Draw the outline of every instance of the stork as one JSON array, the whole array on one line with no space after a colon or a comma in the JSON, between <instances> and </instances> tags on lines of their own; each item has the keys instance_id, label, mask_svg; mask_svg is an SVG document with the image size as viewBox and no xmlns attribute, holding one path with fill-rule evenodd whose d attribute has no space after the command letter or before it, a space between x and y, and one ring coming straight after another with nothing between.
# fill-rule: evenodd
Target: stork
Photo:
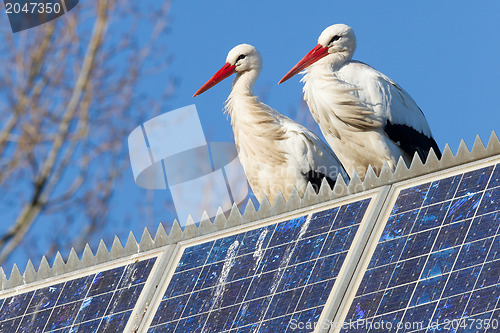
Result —
<instances>
[{"instance_id":1,"label":"stork","mask_svg":"<svg viewBox=\"0 0 500 333\"><path fill-rule=\"evenodd\" d=\"M427 121L423 113L409 94L390 78L366 64L352 59L356 46L356 38L352 28L344 24L335 24L325 29L318 38L318 44L283 77L279 83L283 82L305 69L305 74L301 80L304 84L303 91L305 100L313 117L318 124L326 140L344 166L351 178L355 169L362 178L370 164L376 173L379 173L385 161L393 170L401 156L408 165L416 152L422 161L425 161L431 148L440 159L441 153L433 137Z\"/></svg>"},{"instance_id":2,"label":"stork","mask_svg":"<svg viewBox=\"0 0 500 333\"><path fill-rule=\"evenodd\" d=\"M339 174L347 180L347 174L330 148L313 133L303 126L276 111L258 100L253 91L254 85L261 71L262 65L262 57L256 48L247 44L242 44L233 48L227 55L226 64L195 93L194 97L204 92L231 75L236 74L232 86L232 90L225 103L225 111L230 115L234 138L239 154L239 158L253 192L260 202L265 194L270 202L274 202L279 190L287 201L295 185L300 195L304 194L308 181L318 191L324 177L332 187Z\"/></svg>"}]
</instances>

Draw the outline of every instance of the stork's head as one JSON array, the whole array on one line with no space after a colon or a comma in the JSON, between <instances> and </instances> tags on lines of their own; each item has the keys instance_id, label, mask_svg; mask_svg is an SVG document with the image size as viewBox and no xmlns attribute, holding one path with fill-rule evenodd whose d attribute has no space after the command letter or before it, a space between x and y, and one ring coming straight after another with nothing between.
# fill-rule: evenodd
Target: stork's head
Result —
<instances>
[{"instance_id":1,"label":"stork's head","mask_svg":"<svg viewBox=\"0 0 500 333\"><path fill-rule=\"evenodd\" d=\"M318 61L326 57L329 62L333 63L337 61L346 61L351 59L356 49L356 38L352 28L344 24L336 24L326 28L321 34L318 39L318 45L315 47L305 56L281 79L279 83L282 83Z\"/></svg>"},{"instance_id":2,"label":"stork's head","mask_svg":"<svg viewBox=\"0 0 500 333\"><path fill-rule=\"evenodd\" d=\"M206 91L234 73L241 74L251 71L261 72L262 64L262 58L259 52L254 46L247 44L239 44L231 50L229 52L226 59L226 64L203 85L193 96L194 97Z\"/></svg>"}]
</instances>

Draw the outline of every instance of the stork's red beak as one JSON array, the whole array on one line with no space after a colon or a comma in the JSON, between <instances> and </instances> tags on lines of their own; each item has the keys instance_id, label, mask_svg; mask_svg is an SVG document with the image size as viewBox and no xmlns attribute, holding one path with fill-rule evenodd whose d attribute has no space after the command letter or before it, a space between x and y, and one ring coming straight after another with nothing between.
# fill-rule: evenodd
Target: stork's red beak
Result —
<instances>
[{"instance_id":1,"label":"stork's red beak","mask_svg":"<svg viewBox=\"0 0 500 333\"><path fill-rule=\"evenodd\" d=\"M309 66L311 65L325 56L328 55L328 48L319 44L315 47L295 65L278 83L281 84Z\"/></svg>"},{"instance_id":2,"label":"stork's red beak","mask_svg":"<svg viewBox=\"0 0 500 333\"><path fill-rule=\"evenodd\" d=\"M217 84L234 73L235 73L235 66L230 64L231 63L227 63L218 71L192 96L195 97L199 95Z\"/></svg>"}]
</instances>

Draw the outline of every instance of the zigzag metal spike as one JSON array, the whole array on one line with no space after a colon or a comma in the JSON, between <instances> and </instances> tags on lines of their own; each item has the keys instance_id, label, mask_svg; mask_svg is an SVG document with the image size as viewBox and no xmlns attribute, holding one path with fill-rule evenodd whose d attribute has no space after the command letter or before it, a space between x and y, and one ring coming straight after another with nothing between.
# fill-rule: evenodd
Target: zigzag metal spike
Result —
<instances>
[{"instance_id":1,"label":"zigzag metal spike","mask_svg":"<svg viewBox=\"0 0 500 333\"><path fill-rule=\"evenodd\" d=\"M130 255L135 254L139 252L139 245L132 231L130 231L124 250L125 250L126 255Z\"/></svg>"},{"instance_id":2,"label":"zigzag metal spike","mask_svg":"<svg viewBox=\"0 0 500 333\"><path fill-rule=\"evenodd\" d=\"M355 169L352 175L348 186L347 189L348 194L352 194L360 192L364 190L364 186L356 170Z\"/></svg>"},{"instance_id":3,"label":"zigzag metal spike","mask_svg":"<svg viewBox=\"0 0 500 333\"><path fill-rule=\"evenodd\" d=\"M95 262L95 258L91 249L88 243L85 246L81 259L81 265L84 267L88 267L94 264Z\"/></svg>"},{"instance_id":4,"label":"zigzag metal spike","mask_svg":"<svg viewBox=\"0 0 500 333\"><path fill-rule=\"evenodd\" d=\"M204 212L202 213L200 223L204 221L207 221L211 223L210 218L210 217L206 211L202 211Z\"/></svg>"},{"instance_id":5,"label":"zigzag metal spike","mask_svg":"<svg viewBox=\"0 0 500 333\"><path fill-rule=\"evenodd\" d=\"M80 269L80 260L74 248L71 248L68 258L66 262L66 270L67 272L77 270L79 267Z\"/></svg>"},{"instance_id":6,"label":"zigzag metal spike","mask_svg":"<svg viewBox=\"0 0 500 333\"><path fill-rule=\"evenodd\" d=\"M42 256L42 258L37 272L38 278L39 279L44 279L49 277L50 271L50 266L45 256Z\"/></svg>"},{"instance_id":7,"label":"zigzag metal spike","mask_svg":"<svg viewBox=\"0 0 500 333\"><path fill-rule=\"evenodd\" d=\"M198 230L198 228L190 214L188 216L182 235L182 240L190 239L195 237L199 235Z\"/></svg>"},{"instance_id":8,"label":"zigzag metal spike","mask_svg":"<svg viewBox=\"0 0 500 333\"><path fill-rule=\"evenodd\" d=\"M203 235L210 233L216 232L217 231L216 226L210 219L206 211L204 211L202 215L200 223L198 229L199 233Z\"/></svg>"},{"instance_id":9,"label":"zigzag metal spike","mask_svg":"<svg viewBox=\"0 0 500 333\"><path fill-rule=\"evenodd\" d=\"M51 272L50 274L51 276L55 276L61 274L65 272L65 265L64 261L60 252L58 251L54 259L53 264L51 268Z\"/></svg>"},{"instance_id":10,"label":"zigzag metal spike","mask_svg":"<svg viewBox=\"0 0 500 333\"><path fill-rule=\"evenodd\" d=\"M224 229L227 224L227 219L224 213L220 207L219 208L216 215L214 220L214 224L218 231Z\"/></svg>"},{"instance_id":11,"label":"zigzag metal spike","mask_svg":"<svg viewBox=\"0 0 500 333\"><path fill-rule=\"evenodd\" d=\"M175 219L170 230L170 233L168 234L167 245L177 243L182 237L183 232L179 223L177 219Z\"/></svg>"},{"instance_id":12,"label":"zigzag metal spike","mask_svg":"<svg viewBox=\"0 0 500 333\"><path fill-rule=\"evenodd\" d=\"M433 148L431 148L427 157L425 164L425 168L428 170L438 170L440 167L440 162Z\"/></svg>"},{"instance_id":13,"label":"zigzag metal spike","mask_svg":"<svg viewBox=\"0 0 500 333\"><path fill-rule=\"evenodd\" d=\"M235 203L233 203L227 222L228 226L236 226L240 225L242 221L242 217L238 207Z\"/></svg>"},{"instance_id":14,"label":"zigzag metal spike","mask_svg":"<svg viewBox=\"0 0 500 333\"><path fill-rule=\"evenodd\" d=\"M96 263L99 263L97 264L103 263L111 259L106 244L105 246L105 242L101 239L95 256Z\"/></svg>"},{"instance_id":15,"label":"zigzag metal spike","mask_svg":"<svg viewBox=\"0 0 500 333\"><path fill-rule=\"evenodd\" d=\"M400 180L406 179L406 178L408 175L408 169L406 164L402 156L400 156L397 164L393 174L393 179L402 179Z\"/></svg>"},{"instance_id":16,"label":"zigzag metal spike","mask_svg":"<svg viewBox=\"0 0 500 333\"><path fill-rule=\"evenodd\" d=\"M423 173L425 172L425 168L423 163L422 162L418 153L415 153L407 173L407 177L410 178Z\"/></svg>"},{"instance_id":17,"label":"zigzag metal spike","mask_svg":"<svg viewBox=\"0 0 500 333\"><path fill-rule=\"evenodd\" d=\"M111 258L118 258L122 257L124 253L124 249L118 237L115 234L111 248L111 250L109 251Z\"/></svg>"},{"instance_id":18,"label":"zigzag metal spike","mask_svg":"<svg viewBox=\"0 0 500 333\"><path fill-rule=\"evenodd\" d=\"M21 274L17 266L17 264L14 264L8 281L8 284L10 288L20 285L23 283L23 279Z\"/></svg>"},{"instance_id":19,"label":"zigzag metal spike","mask_svg":"<svg viewBox=\"0 0 500 333\"><path fill-rule=\"evenodd\" d=\"M257 211L255 208L255 206L252 200L249 198L246 205L244 212L242 216L243 222L246 223L253 221L255 221L257 218Z\"/></svg>"},{"instance_id":20,"label":"zigzag metal spike","mask_svg":"<svg viewBox=\"0 0 500 333\"><path fill-rule=\"evenodd\" d=\"M272 212L272 208L266 195L264 195L261 200L258 212L258 218L261 219L271 216Z\"/></svg>"},{"instance_id":21,"label":"zigzag metal spike","mask_svg":"<svg viewBox=\"0 0 500 333\"><path fill-rule=\"evenodd\" d=\"M379 184L379 179L373 169L371 165L369 165L367 169L363 183L365 189L371 189L377 187Z\"/></svg>"},{"instance_id":22,"label":"zigzag metal spike","mask_svg":"<svg viewBox=\"0 0 500 333\"><path fill-rule=\"evenodd\" d=\"M292 189L292 190L287 202L287 211L290 211L297 208L297 207L301 207L301 203L302 201L298 192L295 186Z\"/></svg>"},{"instance_id":23,"label":"zigzag metal spike","mask_svg":"<svg viewBox=\"0 0 500 333\"><path fill-rule=\"evenodd\" d=\"M321 202L325 202L330 200L333 199L333 192L328 183L325 177L324 179L323 177L318 195L318 201ZM341 177L340 173L337 177Z\"/></svg>"},{"instance_id":24,"label":"zigzag metal spike","mask_svg":"<svg viewBox=\"0 0 500 333\"><path fill-rule=\"evenodd\" d=\"M30 283L36 281L37 275L33 264L31 260L28 260L23 276L24 283Z\"/></svg>"},{"instance_id":25,"label":"zigzag metal spike","mask_svg":"<svg viewBox=\"0 0 500 333\"><path fill-rule=\"evenodd\" d=\"M312 205L317 203L319 198L318 197L314 188L310 182L308 182L302 201L301 206L303 207Z\"/></svg>"},{"instance_id":26,"label":"zigzag metal spike","mask_svg":"<svg viewBox=\"0 0 500 333\"><path fill-rule=\"evenodd\" d=\"M380 172L379 178L381 183L390 183L393 179L393 172L392 170L387 163L387 161L384 161L382 168Z\"/></svg>"},{"instance_id":27,"label":"zigzag metal spike","mask_svg":"<svg viewBox=\"0 0 500 333\"><path fill-rule=\"evenodd\" d=\"M500 142L495 132L496 131L492 131L490 138L487 145L486 150L489 155L496 153L498 154L500 151Z\"/></svg>"},{"instance_id":28,"label":"zigzag metal spike","mask_svg":"<svg viewBox=\"0 0 500 333\"><path fill-rule=\"evenodd\" d=\"M448 168L449 167L453 166L454 162L454 156L448 144L446 144L444 149L442 155L440 162L440 169Z\"/></svg>"},{"instance_id":29,"label":"zigzag metal spike","mask_svg":"<svg viewBox=\"0 0 500 333\"><path fill-rule=\"evenodd\" d=\"M332 197L335 198L342 196L347 194L348 192L347 186L343 178L339 174L332 192Z\"/></svg>"},{"instance_id":30,"label":"zigzag metal spike","mask_svg":"<svg viewBox=\"0 0 500 333\"><path fill-rule=\"evenodd\" d=\"M466 144L464 140L462 139L460 142L455 158L454 164L459 164L464 162L468 160L470 153Z\"/></svg>"},{"instance_id":31,"label":"zigzag metal spike","mask_svg":"<svg viewBox=\"0 0 500 333\"><path fill-rule=\"evenodd\" d=\"M155 246L157 247L166 246L167 244L167 240L168 236L164 228L162 223L159 223L154 240Z\"/></svg>"},{"instance_id":32,"label":"zigzag metal spike","mask_svg":"<svg viewBox=\"0 0 500 333\"><path fill-rule=\"evenodd\" d=\"M7 278L4 271L2 267L0 267L0 290L3 290L7 288L6 283L7 285Z\"/></svg>"},{"instance_id":33,"label":"zigzag metal spike","mask_svg":"<svg viewBox=\"0 0 500 333\"><path fill-rule=\"evenodd\" d=\"M481 136L477 135L474 142L473 146L471 150L471 154L472 158L477 159L478 159L486 155L486 149L483 142L480 137Z\"/></svg>"},{"instance_id":34,"label":"zigzag metal spike","mask_svg":"<svg viewBox=\"0 0 500 333\"><path fill-rule=\"evenodd\" d=\"M282 191L279 191L276 196L276 198L274 204L272 208L272 215L276 215L281 214L287 211L287 204L285 199L281 192Z\"/></svg>"},{"instance_id":35,"label":"zigzag metal spike","mask_svg":"<svg viewBox=\"0 0 500 333\"><path fill-rule=\"evenodd\" d=\"M150 233L146 226L145 226L139 245L139 249L141 252L150 250L151 249L154 247L154 242Z\"/></svg>"}]
</instances>

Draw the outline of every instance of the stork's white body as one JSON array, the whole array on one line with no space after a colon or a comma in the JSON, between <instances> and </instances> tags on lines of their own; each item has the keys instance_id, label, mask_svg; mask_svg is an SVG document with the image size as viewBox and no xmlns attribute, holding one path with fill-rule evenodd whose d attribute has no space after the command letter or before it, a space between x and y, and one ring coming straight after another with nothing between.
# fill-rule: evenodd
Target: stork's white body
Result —
<instances>
[{"instance_id":1,"label":"stork's white body","mask_svg":"<svg viewBox=\"0 0 500 333\"><path fill-rule=\"evenodd\" d=\"M304 127L276 111L258 100L253 91L253 87L260 73L262 66L262 61L259 52L252 46L245 43L234 48L228 53L226 65L207 82L195 95L205 91L232 73L236 73L231 92L225 104L225 110L230 116L239 158L255 196L260 201L264 195L273 203L279 190L287 200L295 187L300 195L304 195L309 179L307 175L311 172L317 172L335 181L339 174L347 180L347 174L330 148L313 133Z\"/></svg>"},{"instance_id":2,"label":"stork's white body","mask_svg":"<svg viewBox=\"0 0 500 333\"><path fill-rule=\"evenodd\" d=\"M401 156L408 163L412 161L413 156L404 151L398 144L390 139L384 129L387 120L397 124L408 124L416 130L430 137L432 136L429 126L423 114L410 95L389 78L368 65L354 61L348 61L335 68L322 63L323 59L308 68L302 80L304 84L304 96L313 117L319 125L325 138L351 176L355 169L362 177L367 167L371 164L375 171L379 171L385 161L393 169Z\"/></svg>"},{"instance_id":3,"label":"stork's white body","mask_svg":"<svg viewBox=\"0 0 500 333\"><path fill-rule=\"evenodd\" d=\"M326 140L337 156L350 176L356 171L363 178L369 165L378 173L385 162L393 169L401 156L408 165L416 152L425 160L431 147L439 157L440 151L434 140L425 116L410 95L388 77L368 65L351 59L356 48L356 41L352 28L342 24L337 24L325 29L318 39L318 45L283 78L281 83L300 70L306 68L302 81L304 85L304 98L314 119L318 124Z\"/></svg>"},{"instance_id":4,"label":"stork's white body","mask_svg":"<svg viewBox=\"0 0 500 333\"><path fill-rule=\"evenodd\" d=\"M331 149L313 133L301 125L284 116L258 100L247 88L244 76L236 80L231 93L226 103L226 109L230 115L233 129L235 142L239 151L239 158L255 196L260 200L265 194L271 203L273 203L279 190L287 200L295 185L300 195L304 193L308 181L306 175L311 169L320 172L335 180L338 174L342 174L347 180L347 176Z\"/></svg>"}]
</instances>

